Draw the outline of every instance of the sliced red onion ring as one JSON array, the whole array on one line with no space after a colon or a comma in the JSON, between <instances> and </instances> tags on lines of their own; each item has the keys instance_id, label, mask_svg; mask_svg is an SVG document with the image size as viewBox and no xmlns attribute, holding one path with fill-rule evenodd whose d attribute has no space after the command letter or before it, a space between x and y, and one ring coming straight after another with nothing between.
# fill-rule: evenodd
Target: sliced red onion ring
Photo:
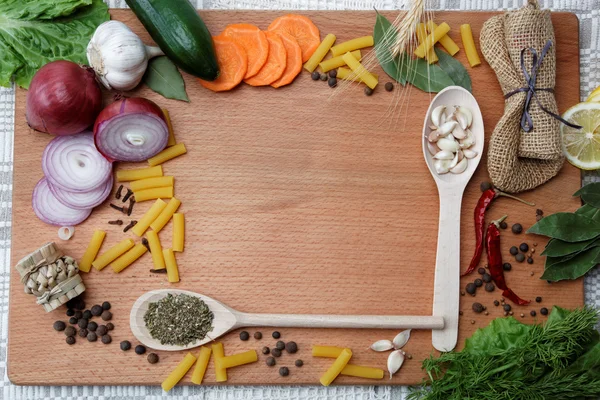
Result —
<instances>
[{"instance_id":1,"label":"sliced red onion ring","mask_svg":"<svg viewBox=\"0 0 600 400\"><path fill-rule=\"evenodd\" d=\"M89 192L105 184L112 172L112 164L103 157L97 150L94 143L93 134L88 131L77 135L57 137L50 142L44 151L42 159L42 167L44 174L52 186L71 192Z\"/></svg>"},{"instance_id":2,"label":"sliced red onion ring","mask_svg":"<svg viewBox=\"0 0 600 400\"><path fill-rule=\"evenodd\" d=\"M87 192L72 192L64 190L49 183L50 190L57 199L67 207L79 210L85 210L96 207L104 202L111 192L113 184L113 176L111 174L104 184Z\"/></svg>"},{"instance_id":3,"label":"sliced red onion ring","mask_svg":"<svg viewBox=\"0 0 600 400\"><path fill-rule=\"evenodd\" d=\"M90 216L92 209L84 210L76 210L66 206L59 201L51 192L46 178L42 178L38 183L34 189L32 197L32 202L33 210L40 220L48 224L59 226L73 226L79 224Z\"/></svg>"}]
</instances>

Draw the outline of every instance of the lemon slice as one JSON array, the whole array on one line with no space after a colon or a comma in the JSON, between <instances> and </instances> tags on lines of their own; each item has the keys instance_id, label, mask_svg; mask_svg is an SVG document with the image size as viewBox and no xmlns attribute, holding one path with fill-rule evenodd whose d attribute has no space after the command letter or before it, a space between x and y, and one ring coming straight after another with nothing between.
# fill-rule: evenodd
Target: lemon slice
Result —
<instances>
[{"instance_id":1,"label":"lemon slice","mask_svg":"<svg viewBox=\"0 0 600 400\"><path fill-rule=\"evenodd\" d=\"M599 92L597 88L595 91L590 94L586 100L586 102L600 102L600 90Z\"/></svg>"},{"instance_id":2,"label":"lemon slice","mask_svg":"<svg viewBox=\"0 0 600 400\"><path fill-rule=\"evenodd\" d=\"M590 97L595 95L600 94L600 86L599 86L593 90L590 94Z\"/></svg>"},{"instance_id":3,"label":"lemon slice","mask_svg":"<svg viewBox=\"0 0 600 400\"><path fill-rule=\"evenodd\" d=\"M582 129L575 129L561 123L561 132L563 152L570 163L581 169L588 170L600 169L600 103L592 102L584 102L573 106L564 113L563 118L572 123L582 126Z\"/></svg>"}]
</instances>

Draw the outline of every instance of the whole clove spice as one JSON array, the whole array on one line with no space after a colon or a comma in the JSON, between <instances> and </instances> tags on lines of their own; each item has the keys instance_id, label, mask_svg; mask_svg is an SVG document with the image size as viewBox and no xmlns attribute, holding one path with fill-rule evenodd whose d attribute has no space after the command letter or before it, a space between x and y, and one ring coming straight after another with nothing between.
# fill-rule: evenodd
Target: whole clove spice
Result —
<instances>
[{"instance_id":1,"label":"whole clove spice","mask_svg":"<svg viewBox=\"0 0 600 400\"><path fill-rule=\"evenodd\" d=\"M132 228L137 224L137 221L133 220L123 229L123 232L127 232L128 231Z\"/></svg>"},{"instance_id":2,"label":"whole clove spice","mask_svg":"<svg viewBox=\"0 0 600 400\"><path fill-rule=\"evenodd\" d=\"M123 198L122 201L123 203L127 202L133 193L134 192L130 190L132 189L127 188L127 192Z\"/></svg>"},{"instance_id":3,"label":"whole clove spice","mask_svg":"<svg viewBox=\"0 0 600 400\"><path fill-rule=\"evenodd\" d=\"M123 213L127 212L126 211L123 207L118 206L112 203L109 203L110 207Z\"/></svg>"},{"instance_id":4,"label":"whole clove spice","mask_svg":"<svg viewBox=\"0 0 600 400\"><path fill-rule=\"evenodd\" d=\"M143 246L147 249L150 254L151 252L151 251L148 240L144 237L141 242Z\"/></svg>"},{"instance_id":5,"label":"whole clove spice","mask_svg":"<svg viewBox=\"0 0 600 400\"><path fill-rule=\"evenodd\" d=\"M119 219L118 220L114 220L108 221L108 224L112 225L116 225L121 226L123 223L123 221Z\"/></svg>"},{"instance_id":6,"label":"whole clove spice","mask_svg":"<svg viewBox=\"0 0 600 400\"><path fill-rule=\"evenodd\" d=\"M120 199L122 194L123 186L124 185L120 185L116 192L115 197L116 199Z\"/></svg>"},{"instance_id":7,"label":"whole clove spice","mask_svg":"<svg viewBox=\"0 0 600 400\"><path fill-rule=\"evenodd\" d=\"M131 216L133 209L133 207L135 203L135 198L133 197L131 197L129 205L127 211L127 215L130 216Z\"/></svg>"},{"instance_id":8,"label":"whole clove spice","mask_svg":"<svg viewBox=\"0 0 600 400\"><path fill-rule=\"evenodd\" d=\"M167 272L166 268L161 268L163 269L150 269L149 272L154 273L166 274Z\"/></svg>"}]
</instances>

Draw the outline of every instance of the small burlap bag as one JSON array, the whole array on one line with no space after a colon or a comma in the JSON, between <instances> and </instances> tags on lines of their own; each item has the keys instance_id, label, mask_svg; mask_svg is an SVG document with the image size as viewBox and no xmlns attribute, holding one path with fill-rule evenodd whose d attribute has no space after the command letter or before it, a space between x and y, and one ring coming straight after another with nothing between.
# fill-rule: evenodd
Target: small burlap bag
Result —
<instances>
[{"instance_id":1,"label":"small burlap bag","mask_svg":"<svg viewBox=\"0 0 600 400\"><path fill-rule=\"evenodd\" d=\"M549 10L540 10L535 0L530 0L529 4L518 10L490 18L483 26L480 38L481 50L486 60L495 71L505 97L505 107L504 114L494 129L488 148L488 169L493 185L504 191L514 193L532 189L544 183L558 173L564 162L560 141L559 122L553 114L557 114L557 107L553 91L555 84L556 60L554 32ZM528 86L537 88L535 92L528 90ZM539 60L536 66L532 65L535 59ZM527 123L527 116L527 110L531 120Z\"/></svg>"}]
</instances>

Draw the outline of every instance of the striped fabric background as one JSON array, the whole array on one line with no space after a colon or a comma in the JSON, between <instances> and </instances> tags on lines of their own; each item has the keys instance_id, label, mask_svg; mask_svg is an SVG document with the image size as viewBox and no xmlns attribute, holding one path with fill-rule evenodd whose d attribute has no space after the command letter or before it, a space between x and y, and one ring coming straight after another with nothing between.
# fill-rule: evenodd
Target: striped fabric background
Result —
<instances>
[{"instance_id":1,"label":"striped fabric background","mask_svg":"<svg viewBox=\"0 0 600 400\"><path fill-rule=\"evenodd\" d=\"M22 399L71 400L89 399L96 400L147 400L167 398L175 400L190 398L205 400L253 399L260 400L265 399L314 400L319 399L352 400L400 400L408 392L407 388L357 386L324 388L320 387L215 387L211 388L197 387L176 387L167 395L158 387L134 386L124 387L104 386L82 387L14 386L8 380L6 374L8 291L9 286L12 195L14 105L15 100L14 89L0 88L0 373L2 377L0 384L0 399L18 400ZM580 22L581 91L583 98L600 83L600 0L540 0L541 6L553 10L576 12ZM386 0L191 0L200 9L320 9L324 10L341 9L371 9L390 10L403 8L403 1ZM520 7L525 2L510 0L428 0L431 9L466 10L508 10ZM585 303L600 306L600 270L596 269L585 280ZM126 8L125 0L108 0L109 7ZM596 172L584 176L584 182L596 179Z\"/></svg>"}]
</instances>

